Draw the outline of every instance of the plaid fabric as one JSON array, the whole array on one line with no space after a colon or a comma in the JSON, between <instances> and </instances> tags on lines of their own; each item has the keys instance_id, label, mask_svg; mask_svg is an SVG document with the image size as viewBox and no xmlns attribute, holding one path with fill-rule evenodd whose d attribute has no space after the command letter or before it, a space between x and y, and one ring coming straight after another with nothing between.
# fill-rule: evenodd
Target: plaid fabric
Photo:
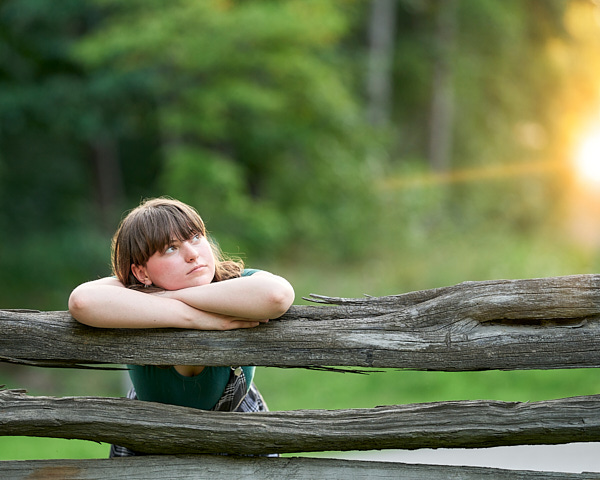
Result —
<instances>
[{"instance_id":1,"label":"plaid fabric","mask_svg":"<svg viewBox=\"0 0 600 480\"><path fill-rule=\"evenodd\" d=\"M224 390L223 394L217 403L211 410L212 411L242 412L249 413L255 412L268 411L268 408L262 396L253 382L248 390L246 377L241 367L233 368L232 366L229 380ZM145 454L117 445L111 445L110 454L110 458L143 455ZM137 396L133 386L128 393L126 398L137 400ZM266 455L269 456L277 456L275 455Z\"/></svg>"}]
</instances>

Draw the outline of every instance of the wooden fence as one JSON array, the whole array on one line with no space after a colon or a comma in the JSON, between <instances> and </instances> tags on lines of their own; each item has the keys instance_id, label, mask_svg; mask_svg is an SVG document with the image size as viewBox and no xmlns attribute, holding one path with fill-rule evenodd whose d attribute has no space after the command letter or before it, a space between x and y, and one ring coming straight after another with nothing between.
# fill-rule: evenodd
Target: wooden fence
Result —
<instances>
[{"instance_id":1,"label":"wooden fence","mask_svg":"<svg viewBox=\"0 0 600 480\"><path fill-rule=\"evenodd\" d=\"M67 312L42 312L27 310L0 310L0 361L39 366L77 367L129 363L165 365L181 364L242 365L324 368L394 368L418 370L459 371L600 367L600 274L539 279L466 282L455 286L390 296L352 299L311 296L320 305L292 307L282 318L256 328L223 332L180 330L114 330L89 328L74 321ZM485 468L413 465L311 458L275 458L235 456L249 454L381 449L462 448L600 441L600 395L527 403L491 401L458 401L330 411L309 410L243 414L205 411L115 398L77 397L64 398L32 397L19 390L0 390L0 434L82 439L120 444L149 453L146 457L90 460L0 461L0 478L224 478L416 478L431 479L518 478L583 479L600 478L600 474L514 471ZM233 456L206 455L227 452Z\"/></svg>"}]
</instances>

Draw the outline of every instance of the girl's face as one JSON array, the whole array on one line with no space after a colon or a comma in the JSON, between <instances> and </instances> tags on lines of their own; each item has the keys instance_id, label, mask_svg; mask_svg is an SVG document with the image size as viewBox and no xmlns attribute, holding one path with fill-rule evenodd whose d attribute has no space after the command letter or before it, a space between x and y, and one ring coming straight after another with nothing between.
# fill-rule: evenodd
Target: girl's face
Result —
<instances>
[{"instance_id":1,"label":"girl's face","mask_svg":"<svg viewBox=\"0 0 600 480\"><path fill-rule=\"evenodd\" d=\"M212 249L206 237L198 234L185 241L181 241L175 238L163 250L155 252L148 260L145 266L131 265L132 271L138 280L144 284L157 286L166 290L177 290L190 287L205 285L211 283L215 274L215 261Z\"/></svg>"}]
</instances>

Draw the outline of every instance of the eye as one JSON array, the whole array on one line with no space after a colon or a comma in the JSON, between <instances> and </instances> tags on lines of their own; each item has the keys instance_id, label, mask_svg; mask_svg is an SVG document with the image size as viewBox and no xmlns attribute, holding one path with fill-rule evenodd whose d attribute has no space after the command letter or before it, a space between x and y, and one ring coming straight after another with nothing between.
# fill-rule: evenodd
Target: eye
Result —
<instances>
[{"instance_id":1,"label":"eye","mask_svg":"<svg viewBox=\"0 0 600 480\"><path fill-rule=\"evenodd\" d=\"M192 242L190 243L197 243L201 241L202 235L199 233L197 233L193 235L190 241Z\"/></svg>"},{"instance_id":2,"label":"eye","mask_svg":"<svg viewBox=\"0 0 600 480\"><path fill-rule=\"evenodd\" d=\"M175 245L171 245L167 247L164 252L166 254L175 252L177 248Z\"/></svg>"}]
</instances>

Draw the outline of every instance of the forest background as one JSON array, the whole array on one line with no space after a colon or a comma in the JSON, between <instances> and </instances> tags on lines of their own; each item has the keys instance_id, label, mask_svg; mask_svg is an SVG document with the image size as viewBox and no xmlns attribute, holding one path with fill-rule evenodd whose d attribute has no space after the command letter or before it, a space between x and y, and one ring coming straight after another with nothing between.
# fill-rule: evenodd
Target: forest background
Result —
<instances>
[{"instance_id":1,"label":"forest background","mask_svg":"<svg viewBox=\"0 0 600 480\"><path fill-rule=\"evenodd\" d=\"M169 195L196 206L222 248L254 267L280 273L295 286L298 304L310 293L350 297L394 294L475 280L538 277L597 272L599 268L600 218L600 150L592 150L592 160L577 154L600 137L594 130L600 120L600 7L592 0L128 0L61 0L4 0L0 5L0 307L64 311L69 293L79 283L110 274L109 241L123 214L147 197ZM597 371L541 372L496 372L461 374L392 372L355 375L261 368L257 380L272 409L366 407L422 401L487 398L525 401L598 392ZM78 395L123 395L122 375L31 369L2 365L0 383L37 394ZM25 458L106 456L107 447L85 442L61 442L0 438L0 458Z\"/></svg>"}]
</instances>

